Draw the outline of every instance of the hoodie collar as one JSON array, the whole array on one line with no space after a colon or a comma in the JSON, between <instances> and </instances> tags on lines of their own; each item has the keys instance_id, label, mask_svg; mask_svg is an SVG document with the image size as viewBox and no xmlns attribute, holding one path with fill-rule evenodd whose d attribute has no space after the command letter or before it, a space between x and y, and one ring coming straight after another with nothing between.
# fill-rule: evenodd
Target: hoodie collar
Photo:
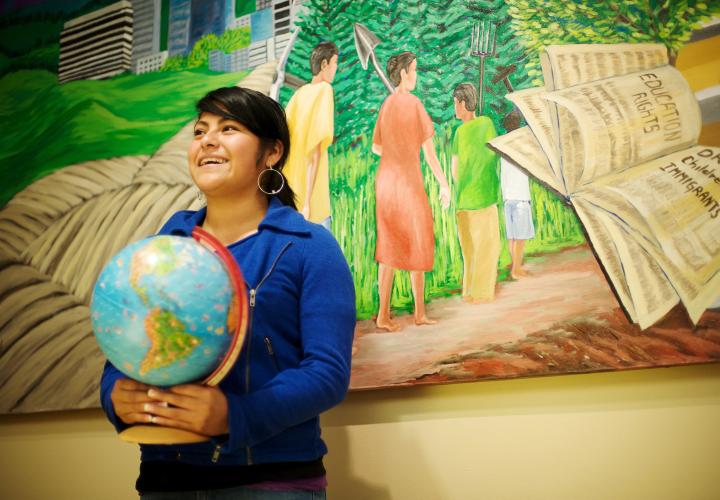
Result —
<instances>
[{"instance_id":1,"label":"hoodie collar","mask_svg":"<svg viewBox=\"0 0 720 500\"><path fill-rule=\"evenodd\" d=\"M258 226L258 230L269 229L281 232L308 236L310 233L308 223L300 213L290 207L285 206L277 197L273 196L269 202L267 211L263 219ZM186 236L190 236L193 228L198 225L202 224L206 216L207 207L204 207L196 212L188 211L180 224L172 230L172 234Z\"/></svg>"},{"instance_id":2,"label":"hoodie collar","mask_svg":"<svg viewBox=\"0 0 720 500\"><path fill-rule=\"evenodd\" d=\"M309 224L302 215L293 208L283 205L279 198L273 196L270 200L267 211L264 218L260 223L258 229L271 228L279 231L301 235L309 235L310 231Z\"/></svg>"}]
</instances>

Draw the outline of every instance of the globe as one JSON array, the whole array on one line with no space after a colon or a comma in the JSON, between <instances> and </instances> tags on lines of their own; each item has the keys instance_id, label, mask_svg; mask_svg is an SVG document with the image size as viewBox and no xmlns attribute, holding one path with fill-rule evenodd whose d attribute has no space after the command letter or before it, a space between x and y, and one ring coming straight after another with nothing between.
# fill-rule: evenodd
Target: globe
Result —
<instances>
[{"instance_id":1,"label":"globe","mask_svg":"<svg viewBox=\"0 0 720 500\"><path fill-rule=\"evenodd\" d=\"M100 273L93 291L90 309L92 328L100 348L111 363L130 378L152 385L169 386L195 381L202 381L223 371L223 365L235 360L243 332L238 329L242 309L240 299L244 299L244 288L239 291L239 270L229 253L221 258L218 253L190 237L160 235L132 243L113 256ZM196 228L208 239L209 235ZM213 245L225 250L215 241Z\"/></svg>"}]
</instances>

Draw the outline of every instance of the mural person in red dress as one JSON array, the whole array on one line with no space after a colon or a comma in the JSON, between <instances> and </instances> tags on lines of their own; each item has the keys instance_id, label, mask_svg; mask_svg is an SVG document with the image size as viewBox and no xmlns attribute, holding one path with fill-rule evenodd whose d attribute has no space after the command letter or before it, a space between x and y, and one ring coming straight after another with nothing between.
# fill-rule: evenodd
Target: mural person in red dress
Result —
<instances>
[{"instance_id":1,"label":"mural person in red dress","mask_svg":"<svg viewBox=\"0 0 720 500\"><path fill-rule=\"evenodd\" d=\"M419 325L436 323L427 317L424 302L425 272L432 270L434 261L434 239L432 214L424 184L420 163L420 149L440 186L440 200L443 208L449 208L450 190L433 145L434 130L432 121L419 98L410 93L415 87L417 80L417 58L412 52L403 52L390 58L387 64L387 75L397 89L383 102L374 131L372 150L381 157L376 182L376 212L377 230L376 259L379 265L378 282L380 304L376 321L377 327L389 331L397 331L401 327L390 317L390 302L395 270L409 270L414 301L414 321Z\"/></svg>"}]
</instances>

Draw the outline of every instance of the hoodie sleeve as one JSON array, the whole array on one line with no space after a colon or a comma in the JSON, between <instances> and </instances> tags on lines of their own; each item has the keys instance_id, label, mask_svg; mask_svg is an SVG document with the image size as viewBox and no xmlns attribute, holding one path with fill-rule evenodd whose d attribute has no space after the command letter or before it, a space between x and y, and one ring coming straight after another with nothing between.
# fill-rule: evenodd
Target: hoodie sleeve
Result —
<instances>
[{"instance_id":1,"label":"hoodie sleeve","mask_svg":"<svg viewBox=\"0 0 720 500\"><path fill-rule=\"evenodd\" d=\"M129 427L117 417L111 398L111 394L116 380L127 377L108 361L106 361L101 379L100 396L101 405L108 419L115 428L118 433Z\"/></svg>"},{"instance_id":2,"label":"hoodie sleeve","mask_svg":"<svg viewBox=\"0 0 720 500\"><path fill-rule=\"evenodd\" d=\"M230 439L224 446L230 450L257 444L291 427L316 417L342 401L348 389L350 377L352 343L356 319L354 285L348 265L334 237L325 229L318 227L313 232L312 241L303 249L299 306L299 323L303 355L298 367L283 370L260 389L246 394L227 394L230 411Z\"/></svg>"}]
</instances>

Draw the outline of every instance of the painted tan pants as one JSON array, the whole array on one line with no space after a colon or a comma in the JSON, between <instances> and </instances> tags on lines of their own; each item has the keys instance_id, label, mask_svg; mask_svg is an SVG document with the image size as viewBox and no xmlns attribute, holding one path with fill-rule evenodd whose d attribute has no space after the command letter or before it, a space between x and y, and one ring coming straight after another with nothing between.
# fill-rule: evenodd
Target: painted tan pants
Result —
<instances>
[{"instance_id":1,"label":"painted tan pants","mask_svg":"<svg viewBox=\"0 0 720 500\"><path fill-rule=\"evenodd\" d=\"M459 240L463 257L463 281L462 296L472 300L492 300L494 297L500 248L499 222L497 204L483 209L462 211L457 212L457 221Z\"/></svg>"}]
</instances>

